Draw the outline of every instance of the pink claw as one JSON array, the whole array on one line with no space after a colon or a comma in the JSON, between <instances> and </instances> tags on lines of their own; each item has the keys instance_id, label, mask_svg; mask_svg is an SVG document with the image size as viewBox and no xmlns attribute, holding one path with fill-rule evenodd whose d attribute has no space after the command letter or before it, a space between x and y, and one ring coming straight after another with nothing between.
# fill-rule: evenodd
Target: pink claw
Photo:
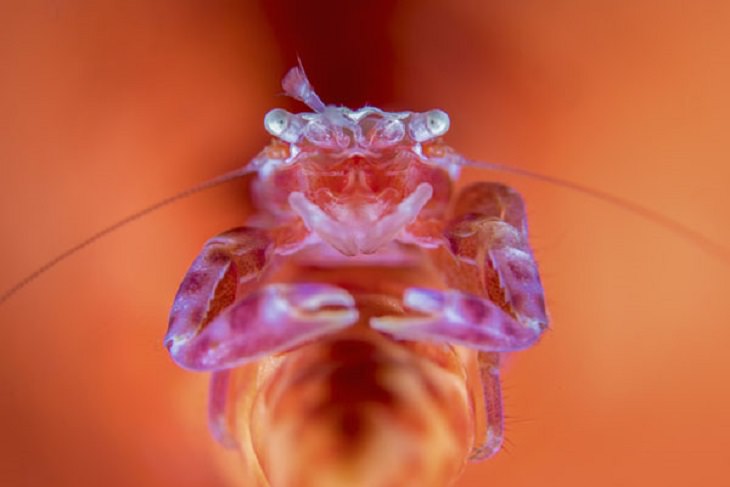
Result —
<instances>
[{"instance_id":1,"label":"pink claw","mask_svg":"<svg viewBox=\"0 0 730 487\"><path fill-rule=\"evenodd\" d=\"M519 321L533 327L542 329L547 327L548 319L545 308L544 295L537 268L531 254L523 249L509 248L489 249L488 257L499 278L501 286L507 295L508 302Z\"/></svg>"},{"instance_id":2,"label":"pink claw","mask_svg":"<svg viewBox=\"0 0 730 487\"><path fill-rule=\"evenodd\" d=\"M339 287L323 284L270 284L249 295L225 309L196 335L167 333L165 343L175 361L184 368L201 371L216 370L233 367L293 348L306 342L347 327L357 322L358 314L353 297L347 292Z\"/></svg>"},{"instance_id":3,"label":"pink claw","mask_svg":"<svg viewBox=\"0 0 730 487\"><path fill-rule=\"evenodd\" d=\"M406 308L426 316L409 315L402 317L390 316L370 319L371 327L401 339L436 341L458 344L485 352L506 352L524 349L534 344L542 333L542 328L521 323L513 318L488 299L453 290L443 291L418 288L408 288L403 296Z\"/></svg>"}]
</instances>

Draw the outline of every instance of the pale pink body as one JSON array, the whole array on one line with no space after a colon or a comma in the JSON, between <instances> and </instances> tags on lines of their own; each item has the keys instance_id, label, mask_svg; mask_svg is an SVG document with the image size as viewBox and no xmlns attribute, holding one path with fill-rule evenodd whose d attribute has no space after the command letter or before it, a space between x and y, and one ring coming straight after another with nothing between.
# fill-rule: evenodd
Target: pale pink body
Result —
<instances>
[{"instance_id":1,"label":"pale pink body","mask_svg":"<svg viewBox=\"0 0 730 487\"><path fill-rule=\"evenodd\" d=\"M388 113L369 106L356 111L322 104L299 67L292 69L283 82L288 94L308 104L315 113L292 114L275 109L266 116L265 125L276 138L249 166L257 173L251 189L260 211L247 225L210 239L182 282L171 312L166 344L177 364L193 370L212 371L211 424L215 435L226 444L241 448L261 482L276 486L393 485L445 485L458 474L466 458L483 459L499 451L503 432L499 377L499 355L533 346L547 325L542 286L528 241L523 202L514 191L498 183L478 183L452 194L460 157L439 139L448 129L448 117L442 111Z\"/></svg>"}]
</instances>

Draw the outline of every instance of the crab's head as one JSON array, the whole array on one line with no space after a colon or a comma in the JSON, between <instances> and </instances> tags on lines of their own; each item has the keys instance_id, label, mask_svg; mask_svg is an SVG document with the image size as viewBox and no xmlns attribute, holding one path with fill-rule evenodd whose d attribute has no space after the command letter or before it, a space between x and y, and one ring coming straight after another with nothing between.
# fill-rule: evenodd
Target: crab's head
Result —
<instances>
[{"instance_id":1,"label":"crab's head","mask_svg":"<svg viewBox=\"0 0 730 487\"><path fill-rule=\"evenodd\" d=\"M287 86L287 79L293 75L291 71L284 82L284 88L293 96L309 104L315 112L293 114L279 108L272 110L265 116L264 125L274 140L258 159L259 192L265 191L268 210L298 215L310 230L344 255L370 254L398 238L408 240L408 228L417 221L441 216L450 198L451 180L456 174L442 156L448 149L440 140L449 128L449 116L441 110L422 112L387 112L374 107L365 107L357 110L322 104L305 79L300 77L298 87Z\"/></svg>"}]
</instances>

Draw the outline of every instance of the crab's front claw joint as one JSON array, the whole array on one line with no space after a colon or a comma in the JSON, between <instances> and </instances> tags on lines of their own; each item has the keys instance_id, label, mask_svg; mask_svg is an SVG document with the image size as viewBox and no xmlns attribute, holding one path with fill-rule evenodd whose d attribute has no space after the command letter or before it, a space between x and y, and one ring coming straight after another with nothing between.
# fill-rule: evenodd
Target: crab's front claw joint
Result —
<instances>
[{"instance_id":1,"label":"crab's front claw joint","mask_svg":"<svg viewBox=\"0 0 730 487\"><path fill-rule=\"evenodd\" d=\"M528 348L537 341L543 329L538 323L521 323L506 313L498 306L488 299L453 290L443 291L419 288L407 288L403 298L406 309L415 312L404 316L392 316L373 318L370 323L372 327L400 339L432 341L451 343L486 352L508 352Z\"/></svg>"},{"instance_id":2,"label":"crab's front claw joint","mask_svg":"<svg viewBox=\"0 0 730 487\"><path fill-rule=\"evenodd\" d=\"M176 334L171 330L165 338L165 344L176 363L185 368L199 371L216 370L234 367L267 356L284 351L354 324L359 319L354 299L346 290L331 285L310 283L312 284L270 284L254 292L225 309L196 335Z\"/></svg>"}]
</instances>

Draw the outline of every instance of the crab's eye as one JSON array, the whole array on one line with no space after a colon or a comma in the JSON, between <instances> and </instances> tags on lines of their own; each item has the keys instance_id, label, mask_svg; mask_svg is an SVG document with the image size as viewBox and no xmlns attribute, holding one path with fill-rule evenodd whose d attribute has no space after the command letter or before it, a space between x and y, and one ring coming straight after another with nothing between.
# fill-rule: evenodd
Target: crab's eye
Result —
<instances>
[{"instance_id":1,"label":"crab's eye","mask_svg":"<svg viewBox=\"0 0 730 487\"><path fill-rule=\"evenodd\" d=\"M448 114L441 110L436 109L426 113L426 122L429 132L434 136L440 136L446 133L450 126L450 120Z\"/></svg>"},{"instance_id":2,"label":"crab's eye","mask_svg":"<svg viewBox=\"0 0 730 487\"><path fill-rule=\"evenodd\" d=\"M264 124L266 129L270 134L278 137L283 133L284 133L289 124L290 113L282 109L273 109L267 113L264 119Z\"/></svg>"},{"instance_id":3,"label":"crab's eye","mask_svg":"<svg viewBox=\"0 0 730 487\"><path fill-rule=\"evenodd\" d=\"M450 126L449 116L442 110L435 109L428 112L413 115L409 124L409 133L411 137L418 142L423 142L445 134Z\"/></svg>"},{"instance_id":4,"label":"crab's eye","mask_svg":"<svg viewBox=\"0 0 730 487\"><path fill-rule=\"evenodd\" d=\"M272 135L285 141L293 143L299 140L301 133L301 123L296 116L282 109L273 109L267 113L264 119L264 125L266 130Z\"/></svg>"}]
</instances>

